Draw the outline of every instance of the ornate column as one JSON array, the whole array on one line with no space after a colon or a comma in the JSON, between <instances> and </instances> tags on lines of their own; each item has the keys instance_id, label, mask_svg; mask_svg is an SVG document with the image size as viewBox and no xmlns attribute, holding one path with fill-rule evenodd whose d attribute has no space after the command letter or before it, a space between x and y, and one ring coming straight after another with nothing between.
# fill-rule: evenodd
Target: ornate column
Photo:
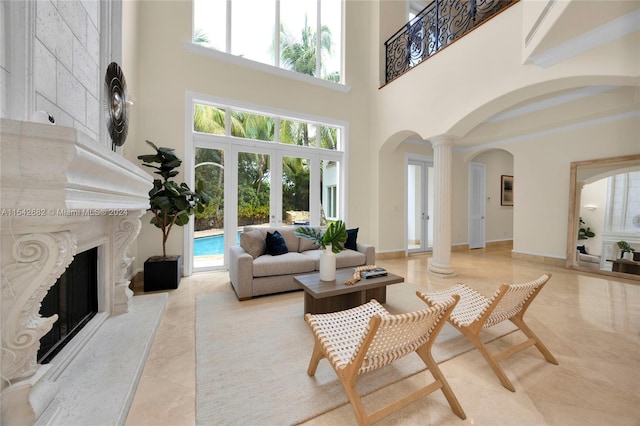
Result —
<instances>
[{"instance_id":1,"label":"ornate column","mask_svg":"<svg viewBox=\"0 0 640 426\"><path fill-rule=\"evenodd\" d=\"M434 199L435 203L434 210L434 232L433 255L429 260L428 264L428 268L430 272L436 275L446 277L454 277L456 274L451 265L451 211L452 189L452 150L454 138L448 135L443 135L430 139L434 153L434 172L435 180L434 187L435 193Z\"/></svg>"},{"instance_id":2,"label":"ornate column","mask_svg":"<svg viewBox=\"0 0 640 426\"><path fill-rule=\"evenodd\" d=\"M57 314L47 318L40 317L39 311L42 301L48 291L71 262L76 252L76 238L72 233L66 231L38 234L25 234L14 239L9 235L2 235L2 246L10 246L13 241L11 255L13 262L2 267L2 357L2 419L10 424L15 420L17 425L25 421L34 421L48 405L55 393L54 389L44 390L45 386L40 386L41 391L34 393L33 389L38 385L37 374L40 367L36 359L41 337L48 333L57 319Z\"/></svg>"},{"instance_id":3,"label":"ornate column","mask_svg":"<svg viewBox=\"0 0 640 426\"><path fill-rule=\"evenodd\" d=\"M126 279L126 273L130 265L135 258L129 256L127 251L132 242L136 239L141 229L141 218L146 210L135 210L126 216L120 217L114 216L111 220L111 226L113 231L111 233L111 243L113 264L112 278L114 282L114 287L111 313L118 314L128 312L133 293L129 287L130 280Z\"/></svg>"}]
</instances>

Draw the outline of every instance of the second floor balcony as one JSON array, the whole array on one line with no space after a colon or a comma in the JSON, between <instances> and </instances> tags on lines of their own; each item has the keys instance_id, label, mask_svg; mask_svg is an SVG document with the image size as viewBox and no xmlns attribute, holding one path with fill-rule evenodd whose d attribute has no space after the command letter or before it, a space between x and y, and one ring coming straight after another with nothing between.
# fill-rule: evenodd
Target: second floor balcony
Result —
<instances>
[{"instance_id":1,"label":"second floor balcony","mask_svg":"<svg viewBox=\"0 0 640 426\"><path fill-rule=\"evenodd\" d=\"M385 74L385 83L389 83L426 59L449 45L489 19L516 3L519 0L434 0L385 42L386 61Z\"/></svg>"}]
</instances>

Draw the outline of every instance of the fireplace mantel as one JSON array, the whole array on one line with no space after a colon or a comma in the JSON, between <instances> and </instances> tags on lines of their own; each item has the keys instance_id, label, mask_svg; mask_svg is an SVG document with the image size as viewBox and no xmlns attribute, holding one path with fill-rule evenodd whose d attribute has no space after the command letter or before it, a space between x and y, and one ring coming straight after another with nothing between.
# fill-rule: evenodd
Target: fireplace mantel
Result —
<instances>
[{"instance_id":1,"label":"fireplace mantel","mask_svg":"<svg viewBox=\"0 0 640 426\"><path fill-rule=\"evenodd\" d=\"M52 401L54 393L38 391L45 381L49 390L51 382L48 371L60 370L67 361L53 362L45 367L36 364L36 355L41 337L48 332L56 318L42 318L39 314L40 303L49 289L70 263L77 252L99 246L99 310L102 318L127 312L132 298L127 271L133 259L126 253L141 229L140 218L149 207L148 192L154 179L139 167L118 154L109 150L76 129L45 124L0 119L2 168L0 218L2 290L2 424L33 424ZM90 339L92 333L86 333L85 339ZM80 349L86 341L75 345ZM10 400L11 412L6 411Z\"/></svg>"},{"instance_id":2,"label":"fireplace mantel","mask_svg":"<svg viewBox=\"0 0 640 426\"><path fill-rule=\"evenodd\" d=\"M73 128L1 119L0 124L2 131L2 218L3 232L11 226L23 232L48 232L67 229L70 223L87 222L93 215L120 216L127 210L145 210L149 207L148 194L153 180L149 174L117 153L107 150L89 137Z\"/></svg>"}]
</instances>

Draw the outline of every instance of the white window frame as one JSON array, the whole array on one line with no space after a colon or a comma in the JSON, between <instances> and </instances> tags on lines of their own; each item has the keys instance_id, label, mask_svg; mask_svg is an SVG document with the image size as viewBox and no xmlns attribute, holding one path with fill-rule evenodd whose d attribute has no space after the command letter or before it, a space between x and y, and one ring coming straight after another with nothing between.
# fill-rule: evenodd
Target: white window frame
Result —
<instances>
[{"instance_id":1,"label":"white window frame","mask_svg":"<svg viewBox=\"0 0 640 426\"><path fill-rule=\"evenodd\" d=\"M299 80L344 92L349 92L352 87L345 85L345 45L344 41L345 27L344 21L345 11L345 1L341 1L341 37L338 42L341 48L340 67L340 75L341 79L339 83L300 73L280 67L280 31L276 31L274 43L275 50L272 64L264 63L231 54L232 8L232 0L227 0L226 15L225 52L191 42L183 43L186 49L194 53L212 57L261 71L275 74ZM321 70L321 40L318 36L316 46L316 71L318 75ZM321 15L321 0L317 0L316 34L322 27ZM280 0L275 1L275 28L280 28ZM192 39L195 32L194 19L192 15ZM194 6L192 13L196 14Z\"/></svg>"},{"instance_id":2,"label":"white window frame","mask_svg":"<svg viewBox=\"0 0 640 426\"><path fill-rule=\"evenodd\" d=\"M348 177L346 172L348 161L348 142L349 130L348 123L334 119L267 107L187 91L185 105L185 152L183 161L185 181L191 188L195 187L194 156L196 148L225 149L224 231L226 236L237 230L237 191L230 188L237 188L237 175L232 171L237 170L237 153L263 150L272 155L272 179L282 175L274 172L281 169L281 165L276 163L283 157L309 158L310 180L309 196L310 225L320 225L320 188L315 183L320 181L320 165L322 160L335 161L340 163L338 177L337 216L347 223ZM308 147L276 142L247 139L230 136L229 110L240 110L263 115L271 116L340 128L340 150L331 150L314 147ZM193 131L193 109L195 104L203 104L225 109L227 120L225 135L206 134ZM189 276L193 271L193 244L194 220L190 220L184 228L183 240L184 256L184 275ZM198 268L198 271L210 269L225 269L227 260L225 255L225 266L209 268ZM271 181L272 191L280 186ZM277 215L281 211L272 207L271 212ZM225 238L225 253L228 253L228 242Z\"/></svg>"}]
</instances>

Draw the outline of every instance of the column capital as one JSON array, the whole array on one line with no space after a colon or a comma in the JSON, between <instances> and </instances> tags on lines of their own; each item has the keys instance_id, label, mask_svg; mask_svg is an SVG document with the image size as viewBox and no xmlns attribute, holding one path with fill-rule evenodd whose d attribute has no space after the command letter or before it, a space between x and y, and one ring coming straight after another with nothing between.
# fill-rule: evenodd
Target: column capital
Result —
<instances>
[{"instance_id":1,"label":"column capital","mask_svg":"<svg viewBox=\"0 0 640 426\"><path fill-rule=\"evenodd\" d=\"M453 135L443 134L444 135L440 135L430 138L429 137L430 144L431 142L432 147L441 146L453 146L454 143L457 138Z\"/></svg>"}]
</instances>

